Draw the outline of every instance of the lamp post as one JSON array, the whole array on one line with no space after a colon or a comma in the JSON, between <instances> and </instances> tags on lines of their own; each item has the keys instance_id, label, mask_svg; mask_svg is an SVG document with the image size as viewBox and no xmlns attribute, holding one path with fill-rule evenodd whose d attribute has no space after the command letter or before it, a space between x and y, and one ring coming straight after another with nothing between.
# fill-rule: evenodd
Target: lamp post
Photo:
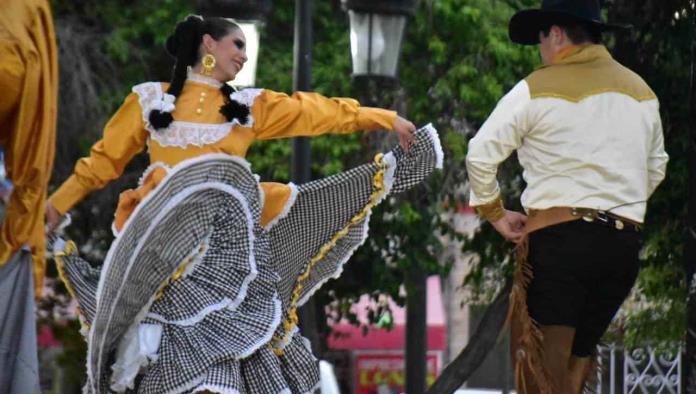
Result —
<instances>
[{"instance_id":1,"label":"lamp post","mask_svg":"<svg viewBox=\"0 0 696 394\"><path fill-rule=\"evenodd\" d=\"M296 0L295 5L293 86L294 91L311 91L312 61L313 29L312 17L313 11L313 0ZM309 182L311 178L311 152L309 138L305 137L298 137L293 139L293 146L291 164L291 177L293 182L299 184ZM319 339L317 328L317 320L316 305L314 299L310 298L299 310L301 334L310 341L314 354L320 354Z\"/></svg>"},{"instance_id":2,"label":"lamp post","mask_svg":"<svg viewBox=\"0 0 696 394\"><path fill-rule=\"evenodd\" d=\"M358 90L362 104L386 107L392 99L387 97L395 92L398 86L398 62L407 21L415 12L417 0L341 0L349 15L351 50L353 69L352 76L354 87ZM416 264L407 270L405 277L407 292L406 331L405 348L406 374L405 391L409 394L426 392L426 363L427 343L426 322L427 276L423 268Z\"/></svg>"},{"instance_id":3,"label":"lamp post","mask_svg":"<svg viewBox=\"0 0 696 394\"><path fill-rule=\"evenodd\" d=\"M236 86L246 87L255 85L256 70L260 44L260 40L259 29L263 24L272 7L272 0L196 0L195 5L196 12L205 17L210 16L233 18L241 28L246 38L246 51L248 59L241 71L231 83Z\"/></svg>"}]
</instances>

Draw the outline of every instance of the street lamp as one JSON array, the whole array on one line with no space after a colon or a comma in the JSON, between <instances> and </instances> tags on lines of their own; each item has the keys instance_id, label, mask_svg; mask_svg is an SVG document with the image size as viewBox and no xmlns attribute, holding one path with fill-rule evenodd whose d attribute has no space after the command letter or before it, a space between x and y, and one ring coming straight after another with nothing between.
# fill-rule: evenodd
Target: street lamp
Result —
<instances>
[{"instance_id":1,"label":"street lamp","mask_svg":"<svg viewBox=\"0 0 696 394\"><path fill-rule=\"evenodd\" d=\"M351 50L353 69L353 84L361 95L360 102L367 105L385 107L385 103L394 100L388 94L395 92L398 86L398 62L407 19L415 13L417 0L341 0L349 15ZM426 365L425 361L427 352L426 311L427 289L426 284L427 274L418 263L405 271L405 283L407 287L407 316L405 354L405 393L424 393L426 389Z\"/></svg>"},{"instance_id":2,"label":"street lamp","mask_svg":"<svg viewBox=\"0 0 696 394\"><path fill-rule=\"evenodd\" d=\"M353 77L357 85L362 85L368 81L360 81L366 79L395 83L397 79L397 68L403 35L408 17L414 15L417 0L342 0L343 7L349 13L351 50L353 69Z\"/></svg>"},{"instance_id":3,"label":"street lamp","mask_svg":"<svg viewBox=\"0 0 696 394\"><path fill-rule=\"evenodd\" d=\"M241 28L246 38L246 51L248 59L241 71L231 83L236 86L246 87L255 85L255 81L260 42L259 28L264 23L266 16L270 11L272 7L272 0L196 0L196 12L203 16L213 16L233 18Z\"/></svg>"}]
</instances>

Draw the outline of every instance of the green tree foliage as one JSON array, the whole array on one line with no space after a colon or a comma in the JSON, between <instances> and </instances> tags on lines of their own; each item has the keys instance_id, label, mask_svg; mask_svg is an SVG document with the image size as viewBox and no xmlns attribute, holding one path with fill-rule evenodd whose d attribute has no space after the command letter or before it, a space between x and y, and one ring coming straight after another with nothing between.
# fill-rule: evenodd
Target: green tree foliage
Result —
<instances>
[{"instance_id":1,"label":"green tree foliage","mask_svg":"<svg viewBox=\"0 0 696 394\"><path fill-rule=\"evenodd\" d=\"M673 342L682 340L685 332L686 291L687 285L683 274L684 244L686 233L689 147L693 144L692 121L694 114L694 50L696 46L696 2L691 0L647 1L639 3L626 0L616 0L609 9L609 16L612 20L629 22L635 26L631 35L618 35L613 44L614 55L620 61L643 76L660 99L666 149L670 156L666 179L649 202L646 220L642 270L624 319L620 319L614 334L624 334L625 341L630 346L647 342Z\"/></svg>"}]
</instances>

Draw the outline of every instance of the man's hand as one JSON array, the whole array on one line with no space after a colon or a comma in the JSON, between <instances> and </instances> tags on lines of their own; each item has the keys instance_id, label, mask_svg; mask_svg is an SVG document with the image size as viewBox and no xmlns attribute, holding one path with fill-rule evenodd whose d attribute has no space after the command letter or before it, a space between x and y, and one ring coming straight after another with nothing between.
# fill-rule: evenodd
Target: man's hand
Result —
<instances>
[{"instance_id":1,"label":"man's hand","mask_svg":"<svg viewBox=\"0 0 696 394\"><path fill-rule=\"evenodd\" d=\"M517 243L521 242L525 235L524 228L527 220L527 216L518 212L505 210L505 216L495 222L490 222L493 226L504 238L517 244Z\"/></svg>"},{"instance_id":2,"label":"man's hand","mask_svg":"<svg viewBox=\"0 0 696 394\"><path fill-rule=\"evenodd\" d=\"M414 139L413 133L415 133L416 129L415 125L411 122L405 119L400 116L397 116L394 122L393 130L397 133L399 138L399 142L404 151L408 151L408 150L413 143Z\"/></svg>"}]
</instances>

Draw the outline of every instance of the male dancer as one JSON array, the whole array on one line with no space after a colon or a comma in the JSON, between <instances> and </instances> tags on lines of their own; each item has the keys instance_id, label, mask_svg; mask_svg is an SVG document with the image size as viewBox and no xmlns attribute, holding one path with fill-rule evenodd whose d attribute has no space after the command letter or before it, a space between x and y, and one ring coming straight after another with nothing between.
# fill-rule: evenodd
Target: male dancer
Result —
<instances>
[{"instance_id":1,"label":"male dancer","mask_svg":"<svg viewBox=\"0 0 696 394\"><path fill-rule=\"evenodd\" d=\"M640 224L644 221L647 200L664 177L668 157L663 148L663 138L657 98L647 84L637 75L614 60L600 41L602 32L622 28L601 22L599 0L543 0L541 9L524 10L513 16L508 27L511 40L522 45L539 45L543 66L518 83L501 101L470 143L466 161L471 187L471 205L507 239L518 244L518 269L511 297L512 349L518 393L580 394L591 369L591 358L602 335L634 284L639 268L638 254L641 244ZM529 216L504 209L496 176L497 168L516 149L527 185L520 199Z\"/></svg>"}]
</instances>

